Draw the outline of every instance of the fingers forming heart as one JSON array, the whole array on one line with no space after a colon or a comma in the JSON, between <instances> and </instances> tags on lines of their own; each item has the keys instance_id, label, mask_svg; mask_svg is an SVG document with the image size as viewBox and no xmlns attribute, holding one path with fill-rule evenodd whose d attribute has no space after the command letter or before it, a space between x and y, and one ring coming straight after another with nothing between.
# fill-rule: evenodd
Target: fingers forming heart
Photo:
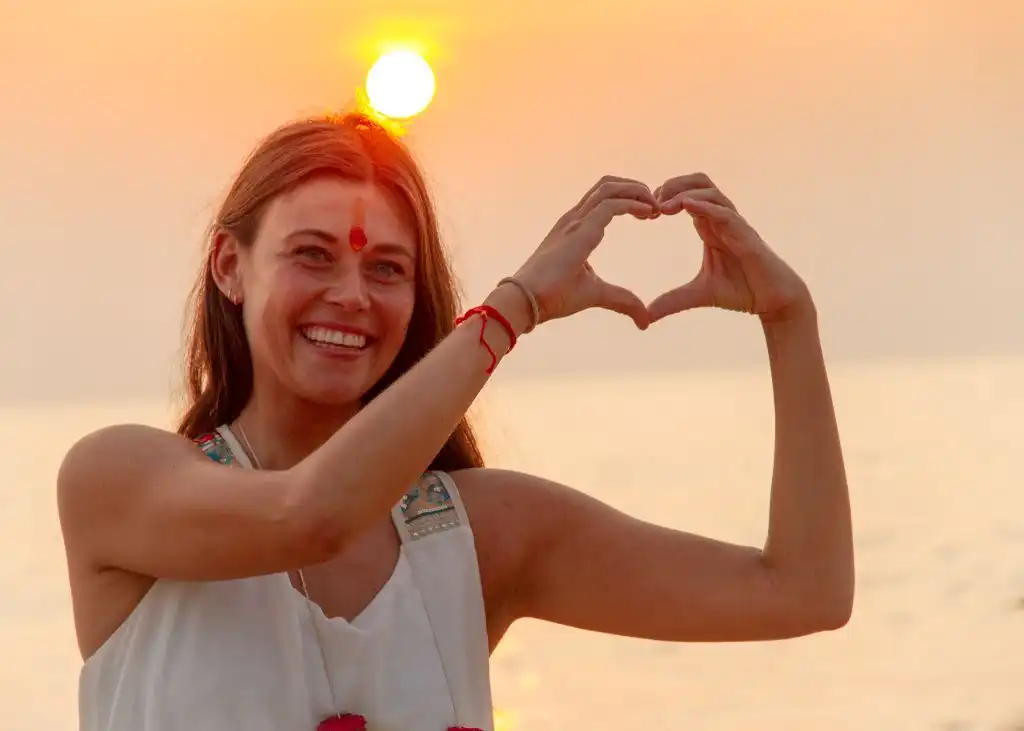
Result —
<instances>
[{"instance_id":1,"label":"fingers forming heart","mask_svg":"<svg viewBox=\"0 0 1024 731\"><path fill-rule=\"evenodd\" d=\"M661 206L663 213L677 213L683 209L679 202L688 197L713 202L728 208L735 210L735 206L718 188L705 173L695 173L673 178L657 188L654 192L654 196Z\"/></svg>"},{"instance_id":2,"label":"fingers forming heart","mask_svg":"<svg viewBox=\"0 0 1024 731\"><path fill-rule=\"evenodd\" d=\"M634 215L638 218L656 218L663 215L689 214L704 245L704 255L701 267L691 280L660 295L646 305L631 290L604 281L588 266L593 305L623 314L633 319L640 329L645 329L652 323L671 314L702 307L722 307L735 310L753 311L752 295L742 261L752 254L756 255L760 238L738 212L734 204L705 174L696 173L671 179L653 191L638 181L608 177L599 182L574 209L577 215L586 215L596 199L622 199L653 205L655 209L648 215Z\"/></svg>"},{"instance_id":3,"label":"fingers forming heart","mask_svg":"<svg viewBox=\"0 0 1024 731\"><path fill-rule=\"evenodd\" d=\"M658 215L673 215L684 212L689 214L704 245L704 255L701 267L691 280L656 297L646 307L649 323L653 323L669 315L692 309L719 305L715 291L721 289L721 283L714 283L721 275L742 285L739 289L747 290L742 270L736 265L734 257L742 256L748 247L744 236L735 236L736 224L744 224L743 228L748 228L731 200L705 174L696 173L671 179L653 191L653 195L658 204ZM745 301L741 309L747 309Z\"/></svg>"}]
</instances>

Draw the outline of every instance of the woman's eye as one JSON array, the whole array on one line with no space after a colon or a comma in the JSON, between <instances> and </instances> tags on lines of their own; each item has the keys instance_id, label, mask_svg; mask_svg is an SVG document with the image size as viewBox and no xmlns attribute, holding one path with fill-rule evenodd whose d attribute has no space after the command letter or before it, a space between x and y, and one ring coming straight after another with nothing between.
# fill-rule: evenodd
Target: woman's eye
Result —
<instances>
[{"instance_id":1,"label":"woman's eye","mask_svg":"<svg viewBox=\"0 0 1024 731\"><path fill-rule=\"evenodd\" d=\"M373 265L374 274L387 278L401 277L404 273L404 271L400 265L390 262L378 262Z\"/></svg>"},{"instance_id":2,"label":"woman's eye","mask_svg":"<svg viewBox=\"0 0 1024 731\"><path fill-rule=\"evenodd\" d=\"M330 253L322 247L316 246L304 246L298 248L295 252L297 256L315 263L326 263L330 261Z\"/></svg>"}]
</instances>

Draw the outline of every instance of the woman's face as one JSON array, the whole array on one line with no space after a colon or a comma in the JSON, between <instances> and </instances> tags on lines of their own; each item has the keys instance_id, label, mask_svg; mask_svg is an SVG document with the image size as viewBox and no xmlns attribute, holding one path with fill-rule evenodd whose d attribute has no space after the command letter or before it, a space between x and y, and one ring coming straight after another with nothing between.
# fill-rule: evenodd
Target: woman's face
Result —
<instances>
[{"instance_id":1,"label":"woman's face","mask_svg":"<svg viewBox=\"0 0 1024 731\"><path fill-rule=\"evenodd\" d=\"M235 291L241 293L244 319L252 353L256 389L272 383L307 401L329 406L356 403L386 372L403 345L415 302L416 236L391 200L375 185L332 178L315 179L274 200L266 209L255 244L247 251L234 244L237 254ZM231 272L230 245L223 247L224 271Z\"/></svg>"}]
</instances>

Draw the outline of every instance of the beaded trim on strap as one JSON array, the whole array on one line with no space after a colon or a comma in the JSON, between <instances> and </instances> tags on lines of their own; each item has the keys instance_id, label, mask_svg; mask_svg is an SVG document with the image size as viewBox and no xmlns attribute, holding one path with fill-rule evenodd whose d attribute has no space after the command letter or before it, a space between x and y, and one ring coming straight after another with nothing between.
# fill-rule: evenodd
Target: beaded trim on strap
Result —
<instances>
[{"instance_id":1,"label":"beaded trim on strap","mask_svg":"<svg viewBox=\"0 0 1024 731\"><path fill-rule=\"evenodd\" d=\"M199 436L193 440L208 457L224 465L230 465L236 462L234 455L222 435L217 432L213 432Z\"/></svg>"},{"instance_id":2,"label":"beaded trim on strap","mask_svg":"<svg viewBox=\"0 0 1024 731\"><path fill-rule=\"evenodd\" d=\"M459 526L461 521L455 502L441 478L434 473L428 472L404 495L399 504L399 508L410 537L414 540Z\"/></svg>"}]
</instances>

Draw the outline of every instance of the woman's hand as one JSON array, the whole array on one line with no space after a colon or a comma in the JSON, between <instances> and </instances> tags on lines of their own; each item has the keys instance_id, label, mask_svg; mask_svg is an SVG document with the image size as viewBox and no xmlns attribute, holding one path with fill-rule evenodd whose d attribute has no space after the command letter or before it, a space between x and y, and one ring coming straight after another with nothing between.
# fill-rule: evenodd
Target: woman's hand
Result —
<instances>
[{"instance_id":1,"label":"woman's hand","mask_svg":"<svg viewBox=\"0 0 1024 731\"><path fill-rule=\"evenodd\" d=\"M624 178L605 176L572 209L562 216L535 252L515 275L536 297L540 312L540 322L566 317L589 308L607 309L630 317L640 329L646 329L650 322L648 310L640 298L628 289L606 282L594 271L587 260L603 238L606 228L615 217L628 214L642 220L657 216L657 203L649 187L641 182Z\"/></svg>"},{"instance_id":2,"label":"woman's hand","mask_svg":"<svg viewBox=\"0 0 1024 731\"><path fill-rule=\"evenodd\" d=\"M702 173L671 178L654 192L662 214L673 215L684 211L690 215L704 246L702 268L691 281L656 298L648 306L651 322L682 311L703 307L713 307L755 314L766 323L790 319L813 311L813 304L805 283L761 238L736 210L732 202Z\"/></svg>"}]
</instances>

